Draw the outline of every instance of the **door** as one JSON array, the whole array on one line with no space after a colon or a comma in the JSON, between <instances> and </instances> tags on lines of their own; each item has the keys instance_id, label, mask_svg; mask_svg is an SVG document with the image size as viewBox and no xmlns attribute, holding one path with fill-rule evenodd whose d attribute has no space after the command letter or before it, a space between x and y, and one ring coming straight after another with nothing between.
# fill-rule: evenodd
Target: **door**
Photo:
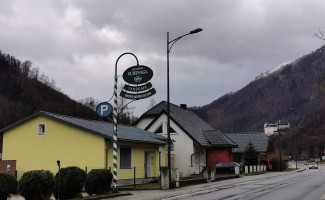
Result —
<instances>
[{"instance_id":1,"label":"door","mask_svg":"<svg viewBox=\"0 0 325 200\"><path fill-rule=\"evenodd\" d=\"M149 152L145 152L145 159L144 168L145 174L145 178L150 177L151 177L151 154Z\"/></svg>"}]
</instances>

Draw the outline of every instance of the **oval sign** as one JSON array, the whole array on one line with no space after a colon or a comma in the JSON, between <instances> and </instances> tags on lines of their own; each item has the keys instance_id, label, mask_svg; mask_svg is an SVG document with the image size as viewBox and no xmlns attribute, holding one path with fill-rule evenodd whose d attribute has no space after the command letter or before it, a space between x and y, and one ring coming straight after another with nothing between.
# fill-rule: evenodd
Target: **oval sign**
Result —
<instances>
[{"instance_id":1,"label":"oval sign","mask_svg":"<svg viewBox=\"0 0 325 200\"><path fill-rule=\"evenodd\" d=\"M112 105L111 104L106 102L104 102L100 103L96 108L96 111L99 116L101 117L105 117L110 115L113 109Z\"/></svg>"},{"instance_id":2,"label":"oval sign","mask_svg":"<svg viewBox=\"0 0 325 200\"><path fill-rule=\"evenodd\" d=\"M156 90L153 88L149 89L151 90L141 93L137 93L135 94L129 93L125 91L121 91L120 96L124 98L135 100L144 99L154 95L155 93L156 95Z\"/></svg>"},{"instance_id":3,"label":"oval sign","mask_svg":"<svg viewBox=\"0 0 325 200\"><path fill-rule=\"evenodd\" d=\"M136 65L138 66L133 66L124 71L123 76L124 81L130 84L142 84L148 82L153 76L153 72L149 67L142 65Z\"/></svg>"},{"instance_id":4,"label":"oval sign","mask_svg":"<svg viewBox=\"0 0 325 200\"><path fill-rule=\"evenodd\" d=\"M150 82L144 85L137 86L125 85L123 89L127 91L134 92L140 92L151 89L152 85Z\"/></svg>"}]
</instances>

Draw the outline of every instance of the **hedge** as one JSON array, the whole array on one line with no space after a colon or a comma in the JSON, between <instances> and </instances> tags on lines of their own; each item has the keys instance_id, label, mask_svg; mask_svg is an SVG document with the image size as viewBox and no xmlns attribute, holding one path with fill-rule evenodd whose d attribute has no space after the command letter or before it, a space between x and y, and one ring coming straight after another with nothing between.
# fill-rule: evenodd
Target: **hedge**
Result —
<instances>
[{"instance_id":1,"label":"hedge","mask_svg":"<svg viewBox=\"0 0 325 200\"><path fill-rule=\"evenodd\" d=\"M97 194L103 194L110 191L111 187L112 179L113 175L112 174L109 170L103 169L93 169L88 173L85 188L86 192L90 195Z\"/></svg>"},{"instance_id":2,"label":"hedge","mask_svg":"<svg viewBox=\"0 0 325 200\"><path fill-rule=\"evenodd\" d=\"M27 200L49 200L53 192L55 184L54 177L52 173L50 171L46 170L32 170L34 171L29 171L24 173L19 182L19 189L21 196L22 196Z\"/></svg>"},{"instance_id":3,"label":"hedge","mask_svg":"<svg viewBox=\"0 0 325 200\"><path fill-rule=\"evenodd\" d=\"M72 166L70 167L62 168L60 171L60 183L59 180L59 171L55 176L55 188L54 195L57 200L58 198L59 197L60 197L60 199L70 199L74 198L81 197L81 193L85 183L86 179L86 172L78 167ZM59 190L60 192L59 196L58 197L58 194ZM58 191L59 187L60 185L60 190L59 189Z\"/></svg>"},{"instance_id":4,"label":"hedge","mask_svg":"<svg viewBox=\"0 0 325 200\"><path fill-rule=\"evenodd\" d=\"M17 190L17 187L18 183L16 179L16 178L11 175L7 173L0 173L0 200L6 200L8 199L10 194L15 194Z\"/></svg>"}]
</instances>

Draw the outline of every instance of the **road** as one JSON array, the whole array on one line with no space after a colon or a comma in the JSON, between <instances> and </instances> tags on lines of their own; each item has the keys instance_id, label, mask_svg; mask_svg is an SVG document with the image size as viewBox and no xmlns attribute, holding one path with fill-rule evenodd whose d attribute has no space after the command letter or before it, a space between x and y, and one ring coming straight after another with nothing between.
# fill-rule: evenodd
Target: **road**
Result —
<instances>
[{"instance_id":1,"label":"road","mask_svg":"<svg viewBox=\"0 0 325 200\"><path fill-rule=\"evenodd\" d=\"M240 178L217 182L186 187L173 190L159 191L132 191L134 195L115 198L118 199L130 199L134 200L147 199L166 199L207 200L251 200L255 199L268 200L325 200L325 166L320 166L318 170L307 170L300 172L278 172L252 176L245 176ZM303 165L297 167L304 167Z\"/></svg>"},{"instance_id":2,"label":"road","mask_svg":"<svg viewBox=\"0 0 325 200\"><path fill-rule=\"evenodd\" d=\"M193 199L208 200L214 200L218 199L227 200L251 200L255 199L268 200L316 200L325 199L325 167L321 166L319 170L308 170L298 173L292 173L281 176L270 178L251 181L235 184L228 187L230 188L222 188L218 190L212 191L206 191L210 193L201 194L190 197L178 198L180 199L195 200Z\"/></svg>"}]
</instances>

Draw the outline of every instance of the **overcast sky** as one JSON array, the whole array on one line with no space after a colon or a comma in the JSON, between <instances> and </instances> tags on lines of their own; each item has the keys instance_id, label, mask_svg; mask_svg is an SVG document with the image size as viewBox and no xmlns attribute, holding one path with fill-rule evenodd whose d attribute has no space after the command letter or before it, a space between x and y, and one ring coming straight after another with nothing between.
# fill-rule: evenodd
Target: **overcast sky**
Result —
<instances>
[{"instance_id":1,"label":"overcast sky","mask_svg":"<svg viewBox=\"0 0 325 200\"><path fill-rule=\"evenodd\" d=\"M91 97L105 102L112 96L113 90L115 63L118 57L125 52L133 52L137 57L140 64L150 67L155 72L151 82L157 93L153 98L157 103L167 99L166 45L167 32L170 32L170 40L197 28L203 28L202 32L182 38L173 47L170 54L170 94L171 102L177 104L185 103L189 106L201 106L210 103L226 93L233 92L245 86L261 73L278 65L320 48L325 43L313 36L318 28L325 29L325 0L208 0L202 1L184 0L58 0L0 0L0 50L14 56L22 61L29 60L44 73L55 80L58 88L75 100ZM118 74L122 75L124 70L136 64L135 59L130 54L122 57L118 63ZM140 116L148 107L151 98L132 103L136 115ZM124 84L122 77L118 84Z\"/></svg>"}]
</instances>

